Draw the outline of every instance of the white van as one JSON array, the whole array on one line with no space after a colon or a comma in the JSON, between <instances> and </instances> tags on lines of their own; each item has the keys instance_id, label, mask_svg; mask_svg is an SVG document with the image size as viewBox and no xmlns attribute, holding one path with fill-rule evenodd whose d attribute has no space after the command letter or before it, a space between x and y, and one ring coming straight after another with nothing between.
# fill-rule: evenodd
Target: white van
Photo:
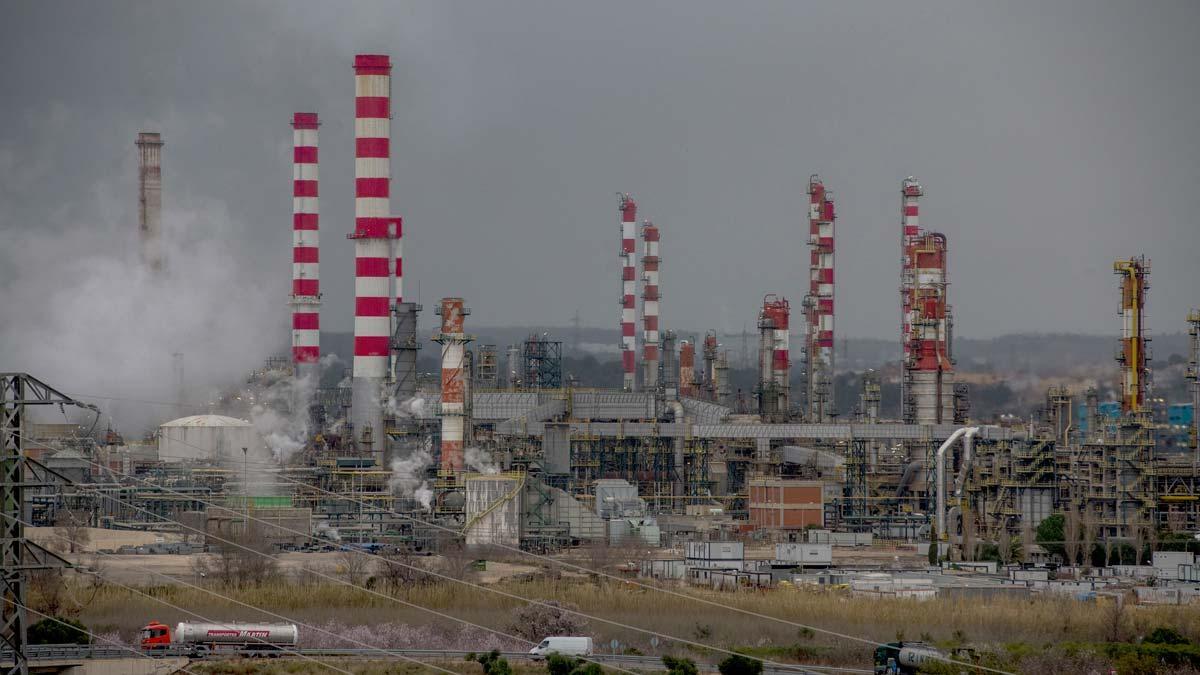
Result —
<instances>
[{"instance_id":1,"label":"white van","mask_svg":"<svg viewBox=\"0 0 1200 675\"><path fill-rule=\"evenodd\" d=\"M591 637L548 637L528 652L535 661L553 653L569 656L590 656L593 652L593 642Z\"/></svg>"}]
</instances>

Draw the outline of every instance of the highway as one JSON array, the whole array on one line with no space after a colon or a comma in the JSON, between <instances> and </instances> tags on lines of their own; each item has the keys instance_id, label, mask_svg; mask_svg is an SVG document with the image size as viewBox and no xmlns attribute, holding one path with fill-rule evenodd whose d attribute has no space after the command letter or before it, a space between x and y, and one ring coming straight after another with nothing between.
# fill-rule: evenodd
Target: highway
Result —
<instances>
[{"instance_id":1,"label":"highway","mask_svg":"<svg viewBox=\"0 0 1200 675\"><path fill-rule=\"evenodd\" d=\"M310 657L368 658L379 659L390 655L401 656L424 661L444 661L461 660L471 652L450 650L394 649L330 648L315 649L301 648L286 652L255 650L226 650L207 658L218 658L230 656L290 658L298 655ZM27 653L31 660L125 659L131 656L130 647L91 645L39 645L29 647ZM602 664L652 671L665 670L659 656L593 654L588 658ZM826 666L795 665L781 667L768 664L764 669L764 675L819 675L831 673L872 673L870 669L857 669ZM182 646L146 653L147 658L164 657L189 657L192 650ZM509 660L531 660L527 652L505 652L501 655ZM0 664L12 663L12 651L0 651ZM701 672L718 672L714 664L696 663Z\"/></svg>"}]
</instances>

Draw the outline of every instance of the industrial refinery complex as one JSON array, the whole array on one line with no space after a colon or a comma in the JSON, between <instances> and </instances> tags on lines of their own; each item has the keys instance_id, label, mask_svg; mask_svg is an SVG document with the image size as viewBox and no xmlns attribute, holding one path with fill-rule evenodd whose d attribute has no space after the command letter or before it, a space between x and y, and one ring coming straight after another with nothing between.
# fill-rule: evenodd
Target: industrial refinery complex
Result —
<instances>
[{"instance_id":1,"label":"industrial refinery complex","mask_svg":"<svg viewBox=\"0 0 1200 675\"><path fill-rule=\"evenodd\" d=\"M561 343L544 334L504 348L476 343L470 331L470 298L446 297L428 311L404 295L403 221L390 207L391 63L387 55L367 54L354 58L355 225L348 234L355 251L353 362L348 381L322 388L318 112L296 112L293 118L292 343L290 359L273 358L215 406L164 422L151 440L137 441L115 433L81 436L73 425L31 425L21 432L6 418L6 444L23 434L25 453L73 479L71 484L25 492L23 510L32 523L52 524L60 512L83 513L94 526L149 529L157 515L214 528L236 527L242 512L290 524L277 543L298 546L320 539L391 544L434 552L452 531L472 545L498 545L548 553L596 543L675 547L703 541L797 542L813 530L869 535L880 541L936 542L942 560L972 560L979 542L1019 536L1055 513L1077 513L1098 540L1141 541L1152 531L1200 531L1200 473L1196 459L1200 312L1189 315L1191 395L1186 448L1164 446L1147 396L1152 373L1145 318L1151 268L1140 255L1115 261L1113 297L1121 317L1119 411L1103 411L1098 392L1052 387L1038 416L1017 426L973 423L969 388L956 378L947 237L919 220L924 188L914 176L898 180L900 416L882 419L879 375L867 372L853 410L836 410L834 392L836 323L837 214L833 192L816 173L807 179L808 223L798 223L794 246L808 249L809 284L803 288L766 288L758 311L757 384L734 399L728 352L712 330L698 340L682 339L663 317L663 247L670 251L671 230L640 217L635 193L617 193L613 269L619 280L620 390L586 387L563 375ZM157 273L167 264L161 243L163 135L147 131L137 136L142 264ZM283 457L244 418L243 401L257 401L290 422L286 433L299 445ZM420 349L440 349L440 378L417 372ZM4 408L20 407L19 374L5 375Z\"/></svg>"}]
</instances>

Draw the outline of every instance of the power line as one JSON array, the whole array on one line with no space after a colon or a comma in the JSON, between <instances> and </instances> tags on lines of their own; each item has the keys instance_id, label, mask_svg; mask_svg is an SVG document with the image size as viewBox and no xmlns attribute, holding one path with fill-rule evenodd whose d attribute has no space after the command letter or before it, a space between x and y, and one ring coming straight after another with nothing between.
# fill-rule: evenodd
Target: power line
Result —
<instances>
[{"instance_id":1,"label":"power line","mask_svg":"<svg viewBox=\"0 0 1200 675\"><path fill-rule=\"evenodd\" d=\"M502 544L495 544L495 547L534 557L564 567L600 576L645 589L735 612L744 615L767 620L875 647L887 645L885 643L793 621L741 608L726 605L707 599L617 576L551 557ZM562 612L581 616L627 629L682 643L731 654L735 652L629 625L547 604L539 601L436 573L381 556L377 556L390 564L399 565L420 571L426 574L530 603L551 607ZM395 513L400 517L409 519L413 522L461 536L458 531L436 523L421 520L403 513ZM362 505L371 506L361 500L357 500L305 483L285 478L291 482ZM1003 675L1012 675L1004 671L944 658L945 662ZM783 667L788 665L759 658L765 664ZM120 472L115 473L152 485L148 481ZM304 535L298 531L273 525L278 529ZM192 495L186 495L200 503L211 504ZM182 444L199 449L206 449L183 441ZM177 494L184 494L156 485L160 489ZM85 459L88 463L101 468L105 467ZM366 551L355 551L365 555L376 555ZM266 465L256 461L255 465Z\"/></svg>"},{"instance_id":2,"label":"power line","mask_svg":"<svg viewBox=\"0 0 1200 675\"><path fill-rule=\"evenodd\" d=\"M363 586L351 583L316 570L309 570L313 575L396 603L433 614L437 616L527 644L537 644L526 639L427 607L378 592ZM78 486L103 498L119 503L168 523L172 523L182 528L243 550L251 554L278 562L278 558L227 539L202 531L171 518L154 513L131 502L117 498L95 489ZM530 604L535 604L609 623L615 623L604 619L518 596L464 581L464 583L477 589L501 593ZM265 524L275 529L308 537L312 535L247 515L246 519ZM425 574L449 580L454 578L416 566L390 561ZM163 491L188 497L192 500L213 507L224 508L210 502L161 486L155 486ZM386 561L390 559L363 551L351 550L352 553L379 558ZM149 484L149 482L131 475L116 471L120 475ZM631 671L611 666L609 667L631 675L637 675ZM649 632L632 626L621 626L636 631ZM87 463L100 467L97 463L84 459ZM719 649L695 643L707 649Z\"/></svg>"},{"instance_id":3,"label":"power line","mask_svg":"<svg viewBox=\"0 0 1200 675\"><path fill-rule=\"evenodd\" d=\"M596 575L623 583L720 608L742 614L777 622L812 631L877 647L887 645L885 643L833 631L723 604L700 597L678 592L626 578L616 576L600 570L590 568L504 544L493 544L494 547L533 557L563 567ZM283 476L278 476L288 482L314 489L322 493L375 509L368 503ZM403 513L396 513L396 515L422 525L460 535L458 531L434 522L421 520ZM695 646L699 644L684 639L653 633L649 630L621 625L642 632L650 632L655 635ZM967 665L990 672L1001 673L1007 672L947 659L948 664ZM704 645L700 646L730 654L734 652ZM764 664L782 666L787 665L763 659ZM256 464L272 466L266 463L257 462ZM493 592L504 593L491 589L486 589Z\"/></svg>"},{"instance_id":4,"label":"power line","mask_svg":"<svg viewBox=\"0 0 1200 675\"><path fill-rule=\"evenodd\" d=\"M100 640L113 646L132 653L140 658L154 658L154 657L140 650L115 641L102 636L64 621L56 617L51 616L22 604L13 602L15 605L25 611L35 614L71 630L78 631L83 633L94 639ZM200 675L182 666L175 671L186 673L190 675Z\"/></svg>"},{"instance_id":5,"label":"power line","mask_svg":"<svg viewBox=\"0 0 1200 675\"><path fill-rule=\"evenodd\" d=\"M351 642L389 657L394 656L452 675L459 675L455 672L403 655L395 654L386 650L300 621L253 605L224 594L182 580L144 566L130 565L135 569L173 581L185 587L200 591L227 601L315 631ZM199 619L211 623L224 624L224 622L213 620L130 586L123 584L103 575L99 571L87 570L85 571L115 586L138 594ZM280 648L280 650L328 667L346 675L354 675L350 672L291 649ZM82 543L56 533L50 533L56 538L77 545ZM264 644L273 644L262 638L253 638ZM103 557L112 557L112 554L96 552ZM30 523L21 520L26 526L33 527Z\"/></svg>"}]
</instances>

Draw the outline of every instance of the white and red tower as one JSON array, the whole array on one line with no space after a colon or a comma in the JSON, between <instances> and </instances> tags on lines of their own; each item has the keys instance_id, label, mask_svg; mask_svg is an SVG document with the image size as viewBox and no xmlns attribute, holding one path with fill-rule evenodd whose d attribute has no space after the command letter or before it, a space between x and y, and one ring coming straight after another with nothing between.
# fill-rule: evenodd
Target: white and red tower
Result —
<instances>
[{"instance_id":1,"label":"white and red tower","mask_svg":"<svg viewBox=\"0 0 1200 675\"><path fill-rule=\"evenodd\" d=\"M806 392L809 419L814 422L828 421L833 412L834 328L834 282L835 248L834 232L835 214L832 194L825 187L819 176L815 174L810 179L808 193L810 197L809 227L810 263L810 283L805 304L807 373Z\"/></svg>"},{"instance_id":2,"label":"white and red tower","mask_svg":"<svg viewBox=\"0 0 1200 675\"><path fill-rule=\"evenodd\" d=\"M400 298L398 242L401 234L401 219L392 216L390 209L390 109L391 65L388 55L356 55L355 62L355 226L350 238L355 241L355 317L352 404L355 433L361 440L369 425L375 443L383 440L382 404L383 388L389 372L392 305Z\"/></svg>"},{"instance_id":3,"label":"white and red tower","mask_svg":"<svg viewBox=\"0 0 1200 675\"><path fill-rule=\"evenodd\" d=\"M685 340L680 343L679 356L679 396L684 397L697 397L695 379L695 346L693 342Z\"/></svg>"},{"instance_id":4,"label":"white and red tower","mask_svg":"<svg viewBox=\"0 0 1200 675\"><path fill-rule=\"evenodd\" d=\"M652 392L656 390L658 383L659 351L660 289L660 233L658 228L648 220L643 223L642 236L644 244L643 255L643 342L643 367L644 373L643 382L646 390Z\"/></svg>"},{"instance_id":5,"label":"white and red tower","mask_svg":"<svg viewBox=\"0 0 1200 675\"><path fill-rule=\"evenodd\" d=\"M293 277L291 298L292 314L292 362L296 375L304 375L315 370L315 364L320 360L320 341L319 310L321 293L319 285L318 130L319 123L317 113L296 112L292 119L293 138Z\"/></svg>"},{"instance_id":6,"label":"white and red tower","mask_svg":"<svg viewBox=\"0 0 1200 675\"><path fill-rule=\"evenodd\" d=\"M621 346L624 390L633 392L636 388L636 219L636 204L629 194L620 194L621 231L621 247L620 251L621 269Z\"/></svg>"},{"instance_id":7,"label":"white and red tower","mask_svg":"<svg viewBox=\"0 0 1200 675\"><path fill-rule=\"evenodd\" d=\"M903 216L902 227L903 256L902 260L903 358L902 406L905 422L922 424L954 423L956 415L950 336L950 312L948 303L947 254L947 240L943 234L921 230L918 221L918 200L924 191L916 180L909 176L902 185Z\"/></svg>"},{"instance_id":8,"label":"white and red tower","mask_svg":"<svg viewBox=\"0 0 1200 675\"><path fill-rule=\"evenodd\" d=\"M434 339L441 344L442 353L441 368L441 437L440 480L447 485L457 484L457 478L464 470L464 445L466 425L466 384L464 370L466 344L471 340L464 332L464 316L469 313L462 298L443 298L437 312L441 318L441 331Z\"/></svg>"}]
</instances>

